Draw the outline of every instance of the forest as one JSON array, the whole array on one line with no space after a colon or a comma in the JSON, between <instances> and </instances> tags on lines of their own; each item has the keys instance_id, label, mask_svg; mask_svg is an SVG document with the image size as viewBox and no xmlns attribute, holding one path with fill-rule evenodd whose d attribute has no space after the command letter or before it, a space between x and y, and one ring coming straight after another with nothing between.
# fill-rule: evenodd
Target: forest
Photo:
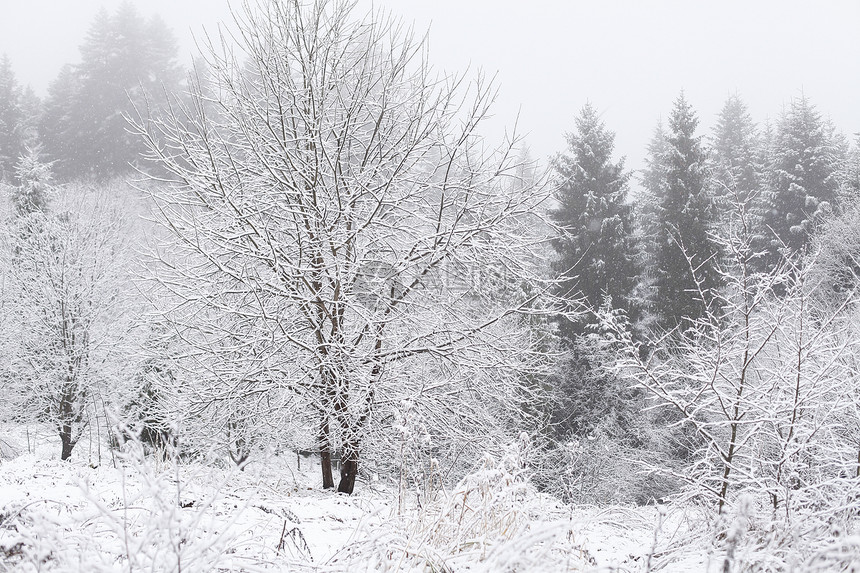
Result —
<instances>
[{"instance_id":1,"label":"forest","mask_svg":"<svg viewBox=\"0 0 860 573\"><path fill-rule=\"evenodd\" d=\"M615 131L602 120L599 102L585 103L569 122L565 148L546 161L532 159L526 136L490 141L483 135L498 87L482 73L443 74L428 62L428 39L381 10L364 16L351 1L261 0L237 10L230 34L207 36L190 70L180 63L175 35L160 17L142 17L130 2L99 12L79 46L80 59L63 67L42 98L20 83L10 57L0 64L0 571L830 571L857 571L860 558L860 134L845 134L801 91L765 122L756 122L740 94L730 94L708 132L682 90L654 127L644 170L633 172L615 152Z\"/></svg>"}]
</instances>

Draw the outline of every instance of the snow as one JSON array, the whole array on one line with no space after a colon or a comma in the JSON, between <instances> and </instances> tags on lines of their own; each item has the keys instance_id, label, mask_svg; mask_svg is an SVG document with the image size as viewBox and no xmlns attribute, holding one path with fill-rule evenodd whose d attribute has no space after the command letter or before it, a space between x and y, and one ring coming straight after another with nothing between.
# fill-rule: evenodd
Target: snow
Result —
<instances>
[{"instance_id":1,"label":"snow","mask_svg":"<svg viewBox=\"0 0 860 573\"><path fill-rule=\"evenodd\" d=\"M0 461L0 571L283 571L645 571L650 558L652 571L716 571L721 560L708 560L706 548L693 545L668 557L664 549L686 536L687 512L664 507L615 508L571 507L540 493L489 461L461 484L425 506L399 504L397 483L361 482L352 497L318 488L317 466L306 461L298 468L295 454L260 455L241 472L231 465L132 457L114 463L102 452L102 466L91 467L82 444L69 462L61 462L44 429L35 453L28 452L22 429L1 427L4 440L20 454Z\"/></svg>"}]
</instances>

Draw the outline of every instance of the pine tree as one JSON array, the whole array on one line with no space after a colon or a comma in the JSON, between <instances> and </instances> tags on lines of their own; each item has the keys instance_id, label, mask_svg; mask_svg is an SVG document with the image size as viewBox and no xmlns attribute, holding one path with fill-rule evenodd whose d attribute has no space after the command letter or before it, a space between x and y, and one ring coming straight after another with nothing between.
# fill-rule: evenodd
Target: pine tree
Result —
<instances>
[{"instance_id":1,"label":"pine tree","mask_svg":"<svg viewBox=\"0 0 860 573\"><path fill-rule=\"evenodd\" d=\"M16 79L11 62L6 54L0 60L0 181L11 178L14 166L22 152L21 127L22 112L20 107L21 91Z\"/></svg>"},{"instance_id":2,"label":"pine tree","mask_svg":"<svg viewBox=\"0 0 860 573\"><path fill-rule=\"evenodd\" d=\"M593 106L585 104L576 120L576 132L567 134L569 155L558 154L552 163L562 182L556 195L559 207L551 213L555 222L567 229L569 234L553 243L560 259L553 265L560 274L570 273L571 278L561 285L562 294L573 297L582 296L591 308L596 309L602 305L606 296L611 297L613 305L626 311L633 320L639 312L631 294L639 278L633 234L632 207L626 203L630 173L623 170L623 159L613 163L614 133L607 130ZM561 332L568 337L583 333L588 320L578 323L562 322Z\"/></svg>"},{"instance_id":3,"label":"pine tree","mask_svg":"<svg viewBox=\"0 0 860 573\"><path fill-rule=\"evenodd\" d=\"M712 293L719 283L716 267L717 249L708 236L713 210L706 188L705 154L700 137L695 135L699 119L681 92L670 116L663 165L665 179L659 189L656 236L654 308L657 314L657 326L663 329L683 328L704 315L712 299Z\"/></svg>"},{"instance_id":4,"label":"pine tree","mask_svg":"<svg viewBox=\"0 0 860 573\"><path fill-rule=\"evenodd\" d=\"M838 169L840 162L840 155L833 130L822 118L812 103L804 96L794 99L778 121L769 153L767 172L767 190L763 199L763 217L768 239L767 244L769 250L767 266L772 269L782 258L781 252L785 247L791 252L798 252L805 248L817 223L835 209L839 187Z\"/></svg>"}]
</instances>

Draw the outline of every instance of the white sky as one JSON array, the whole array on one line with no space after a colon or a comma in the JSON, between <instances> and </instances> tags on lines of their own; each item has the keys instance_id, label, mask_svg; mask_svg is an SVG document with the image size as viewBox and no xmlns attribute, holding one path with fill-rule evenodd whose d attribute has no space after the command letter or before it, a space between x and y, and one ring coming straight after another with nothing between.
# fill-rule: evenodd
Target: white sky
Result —
<instances>
[{"instance_id":1,"label":"white sky","mask_svg":"<svg viewBox=\"0 0 860 573\"><path fill-rule=\"evenodd\" d=\"M628 157L628 167L641 168L644 150L658 118L666 116L681 88L700 116L702 133L707 132L726 97L736 91L747 102L756 121L776 117L789 99L803 92L848 135L860 132L860 0L725 0L707 2L690 0L373 0L373 5L392 10L421 30L430 27L431 60L440 68L453 71L479 67L490 74L497 72L501 92L488 136L496 137L519 116L520 131L526 132L533 155L541 159L565 148L563 133L573 129L573 117L587 100L601 110L608 127L616 132L616 151ZM0 0L0 52L9 54L20 83L31 84L41 95L62 64L78 60L77 49L99 6L114 10L121 0ZM181 41L183 58L194 51L189 31L198 31L228 17L227 0L134 0L141 14L160 13ZM369 9L372 0L360 0L360 7Z\"/></svg>"}]
</instances>

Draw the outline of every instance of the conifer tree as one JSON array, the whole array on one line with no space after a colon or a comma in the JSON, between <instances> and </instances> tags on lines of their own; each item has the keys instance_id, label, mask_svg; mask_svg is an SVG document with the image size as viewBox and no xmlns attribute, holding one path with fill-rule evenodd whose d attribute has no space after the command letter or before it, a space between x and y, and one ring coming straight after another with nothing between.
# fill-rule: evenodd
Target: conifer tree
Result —
<instances>
[{"instance_id":1,"label":"conifer tree","mask_svg":"<svg viewBox=\"0 0 860 573\"><path fill-rule=\"evenodd\" d=\"M29 148L34 148L40 145L38 130L39 125L43 111L42 102L31 86L27 85L23 90L19 101L21 113L21 120L19 128L19 132L22 150L23 153Z\"/></svg>"},{"instance_id":2,"label":"conifer tree","mask_svg":"<svg viewBox=\"0 0 860 573\"><path fill-rule=\"evenodd\" d=\"M80 88L80 81L73 67L68 64L62 67L58 75L49 86L38 128L39 139L44 148L45 155L52 160L54 173L59 177L70 176L74 171L80 149L75 129L76 115L75 107Z\"/></svg>"},{"instance_id":3,"label":"conifer tree","mask_svg":"<svg viewBox=\"0 0 860 573\"><path fill-rule=\"evenodd\" d=\"M125 169L125 165L116 165L115 161L122 152L124 134L116 132L118 123L125 130L122 114L126 108L127 98L124 90L129 86L125 78L134 73L132 67L123 68L115 64L122 63L129 67L131 62L123 61L122 54L127 51L118 42L129 40L115 30L115 22L103 8L97 15L80 49L82 62L76 69L80 84L73 116L77 131L78 148L84 148L78 155L73 170L74 175L85 176L116 172Z\"/></svg>"},{"instance_id":4,"label":"conifer tree","mask_svg":"<svg viewBox=\"0 0 860 573\"><path fill-rule=\"evenodd\" d=\"M562 294L574 297L582 296L591 308L596 309L602 305L606 296L610 296L614 307L624 309L634 320L638 311L632 296L639 274L633 235L632 208L626 203L630 173L623 170L623 159L613 163L614 133L607 130L593 106L586 104L575 121L577 131L567 134L569 155L558 154L552 163L562 182L556 195L559 206L552 214L555 221L568 230L567 235L553 243L559 257L554 266L560 274L570 273L570 279L561 284ZM578 323L562 322L561 333L569 337L583 332L588 319Z\"/></svg>"},{"instance_id":5,"label":"conifer tree","mask_svg":"<svg viewBox=\"0 0 860 573\"><path fill-rule=\"evenodd\" d=\"M817 223L835 210L839 185L838 169L841 159L836 139L832 127L827 124L807 97L795 98L778 121L769 153L767 169L767 190L763 197L762 214L766 232L768 252L767 266L772 269L782 258L781 251L798 252L805 248Z\"/></svg>"},{"instance_id":6,"label":"conifer tree","mask_svg":"<svg viewBox=\"0 0 860 573\"><path fill-rule=\"evenodd\" d=\"M684 330L695 320L703 316L712 300L712 291L720 284L716 268L717 249L708 236L713 210L706 188L705 154L700 137L695 135L699 119L681 92L670 116L663 165L665 179L659 190L662 194L658 200L656 237L654 305L658 327L667 330L680 327Z\"/></svg>"},{"instance_id":7,"label":"conifer tree","mask_svg":"<svg viewBox=\"0 0 860 573\"><path fill-rule=\"evenodd\" d=\"M10 60L6 54L0 60L0 180L11 179L14 167L22 150L22 145L20 133L22 115L20 106L21 90L17 82Z\"/></svg>"},{"instance_id":8,"label":"conifer tree","mask_svg":"<svg viewBox=\"0 0 860 573\"><path fill-rule=\"evenodd\" d=\"M860 133L858 133L853 146L849 150L846 155L846 160L843 167L842 174L842 191L843 201L855 203L860 199Z\"/></svg>"},{"instance_id":9,"label":"conifer tree","mask_svg":"<svg viewBox=\"0 0 860 573\"><path fill-rule=\"evenodd\" d=\"M46 211L52 186L52 179L51 166L41 161L40 154L40 147L29 148L16 165L16 177L19 183L12 196L12 201L16 214L22 218L35 213Z\"/></svg>"},{"instance_id":10,"label":"conifer tree","mask_svg":"<svg viewBox=\"0 0 860 573\"><path fill-rule=\"evenodd\" d=\"M161 100L164 90L172 91L178 88L180 76L176 62L176 41L162 20L156 17L147 20L138 14L133 4L127 1L122 3L113 15L102 9L95 18L80 48L81 64L64 69L50 88L40 132L49 158L56 161L55 168L57 174L65 178L84 177L107 178L127 170L130 164L139 163L142 144L130 133L127 116L135 116L135 109L143 111L155 100Z\"/></svg>"},{"instance_id":11,"label":"conifer tree","mask_svg":"<svg viewBox=\"0 0 860 573\"><path fill-rule=\"evenodd\" d=\"M659 199L665 194L666 174L665 160L667 145L667 137L662 120L659 120L646 149L645 167L640 174L640 187L634 201L634 207L637 239L640 246L639 261L643 271L639 286L642 293L639 298L650 303L654 297L651 293L656 269L657 231L659 224Z\"/></svg>"},{"instance_id":12,"label":"conifer tree","mask_svg":"<svg viewBox=\"0 0 860 573\"><path fill-rule=\"evenodd\" d=\"M730 211L729 204L736 202L750 202L756 195L759 189L762 176L762 167L760 163L759 145L757 129L744 102L737 94L733 94L726 101L717 118L710 141L710 159L709 163L711 195L718 210L718 219L723 220Z\"/></svg>"}]
</instances>

